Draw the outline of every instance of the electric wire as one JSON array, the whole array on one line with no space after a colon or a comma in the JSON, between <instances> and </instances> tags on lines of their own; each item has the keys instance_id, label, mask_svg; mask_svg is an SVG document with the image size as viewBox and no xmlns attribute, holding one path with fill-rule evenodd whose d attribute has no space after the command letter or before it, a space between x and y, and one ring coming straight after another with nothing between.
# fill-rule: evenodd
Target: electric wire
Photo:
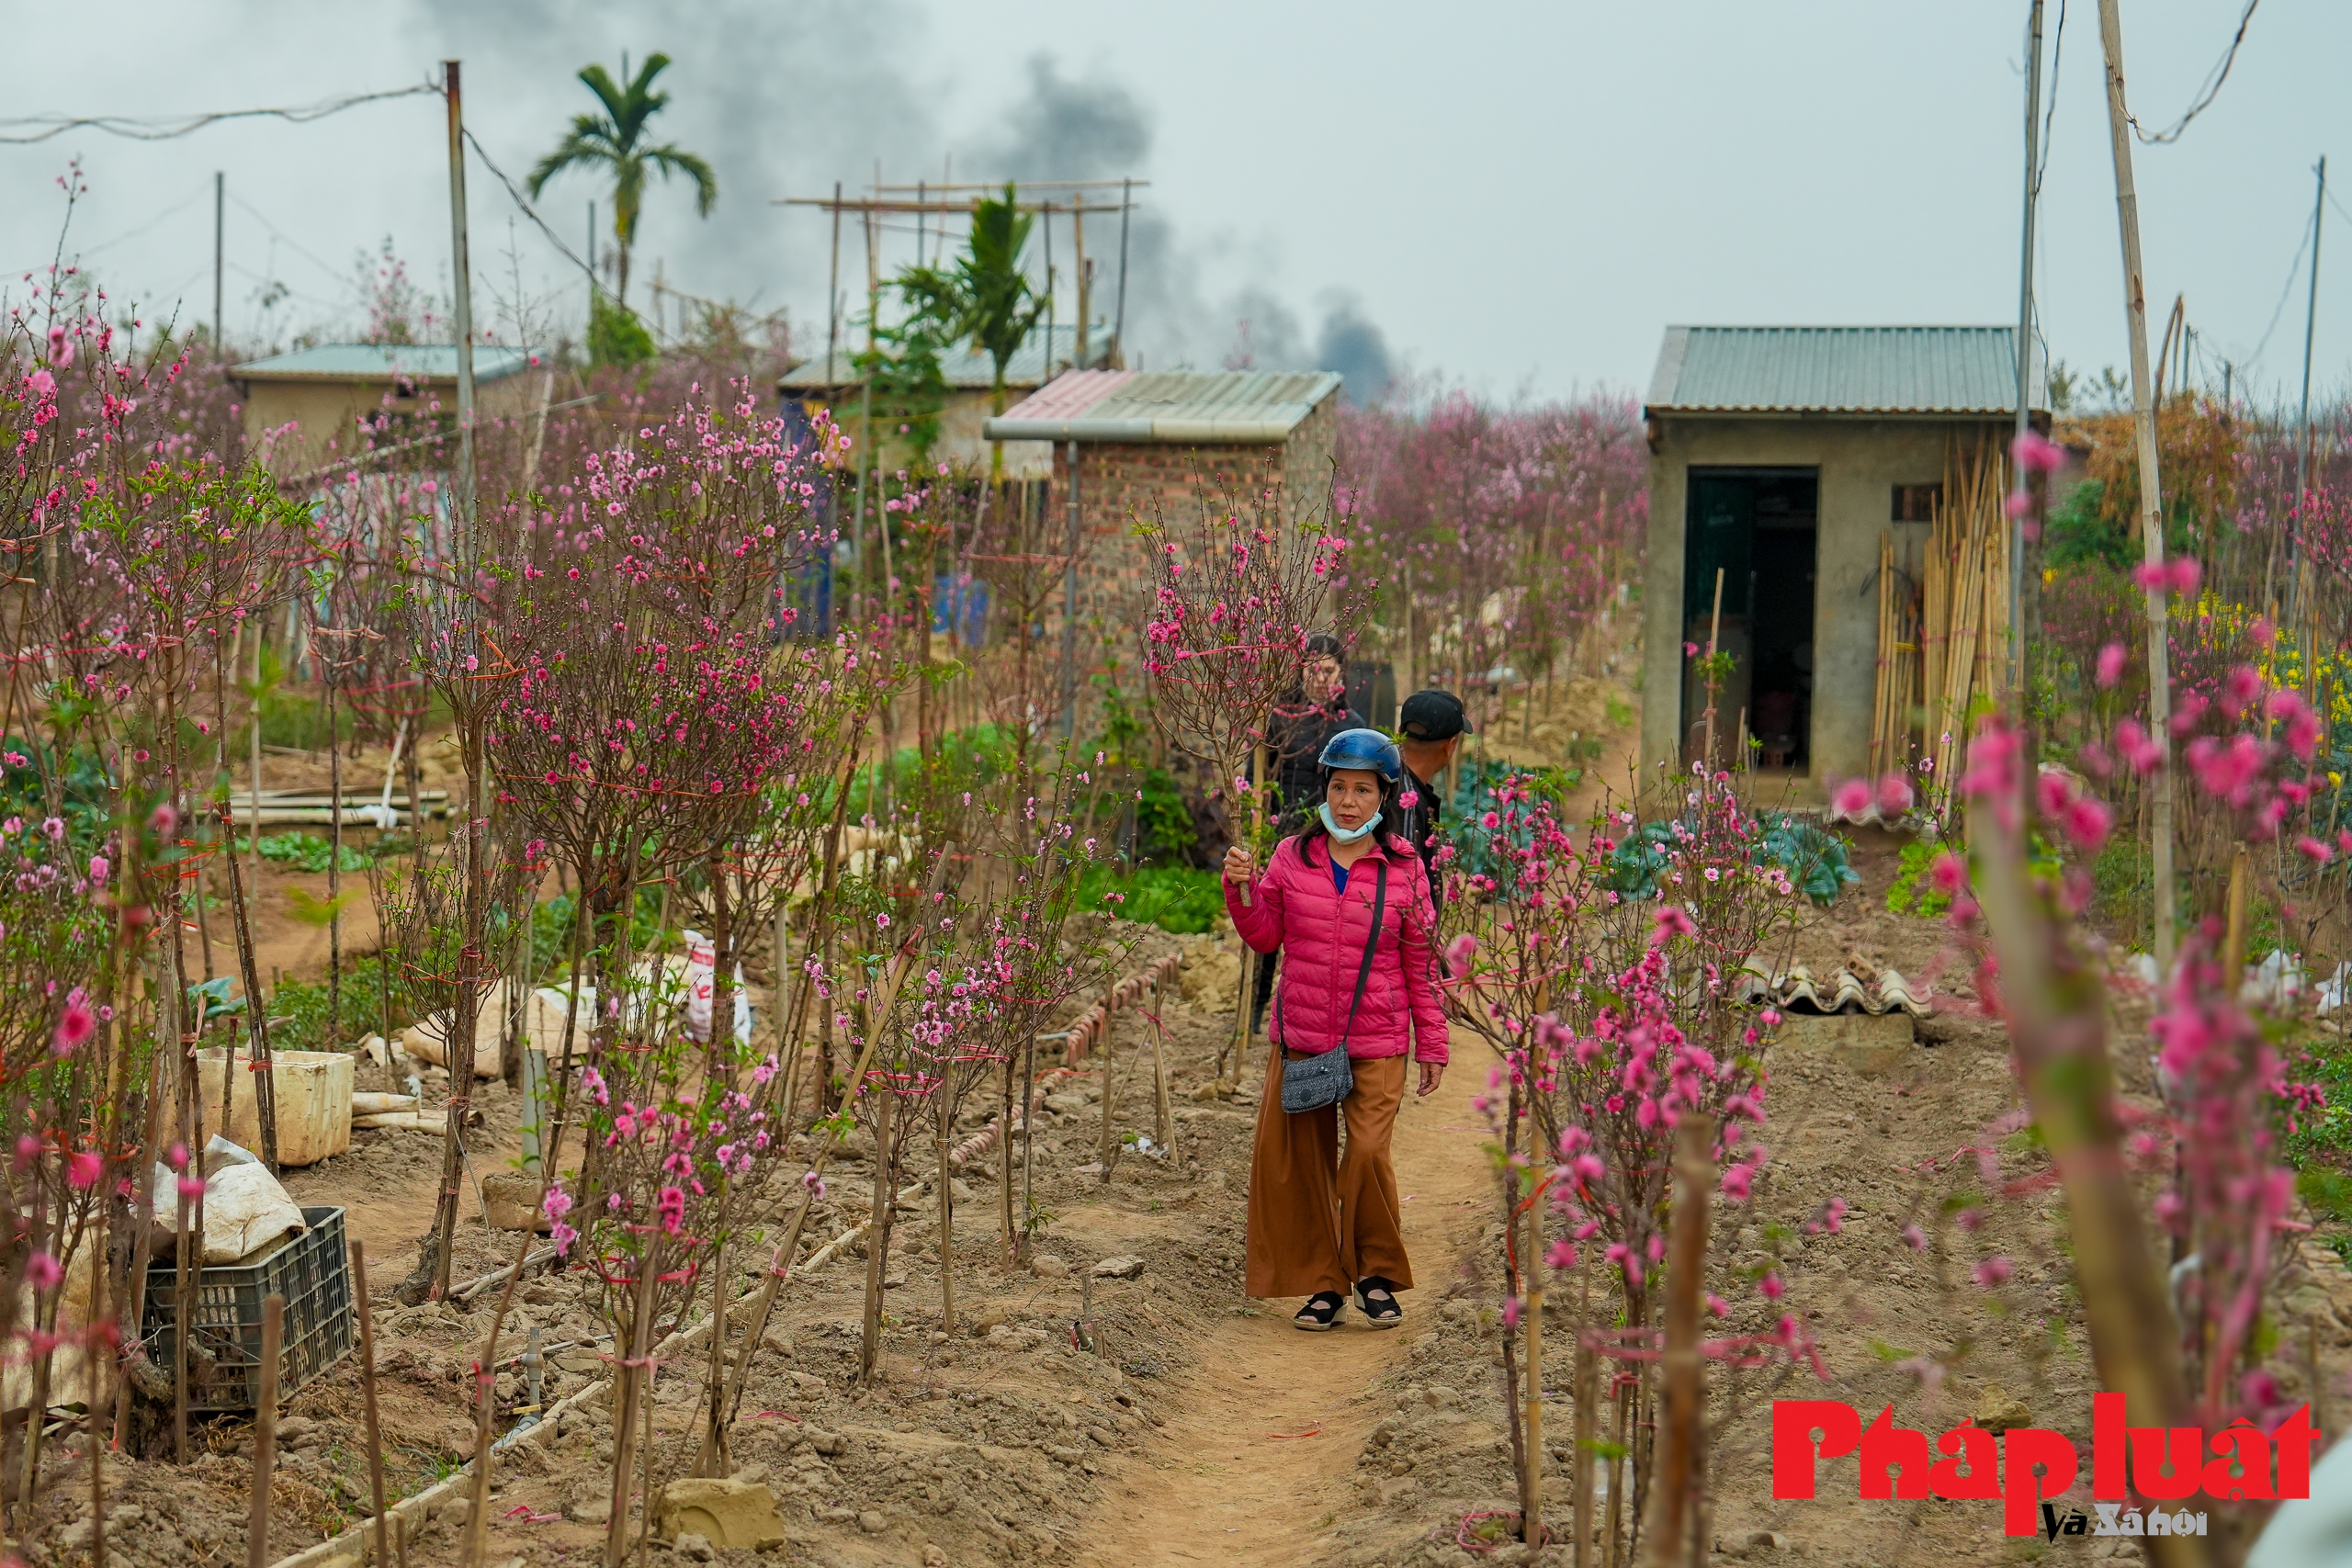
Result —
<instances>
[{"instance_id":1,"label":"electric wire","mask_svg":"<svg viewBox=\"0 0 2352 1568\"><path fill-rule=\"evenodd\" d=\"M347 271L336 268L310 251L271 221L269 218L249 201L232 192L229 198L259 222L277 240L334 279L338 286L363 299L366 292L353 282Z\"/></svg>"},{"instance_id":2,"label":"electric wire","mask_svg":"<svg viewBox=\"0 0 2352 1568\"><path fill-rule=\"evenodd\" d=\"M121 116L74 117L53 115L0 118L0 127L40 128L23 134L1 128L0 144L30 144L50 141L72 130L84 129L136 141L154 141L176 139L226 120L266 117L297 124L308 123L365 104L424 95L441 96L442 87L428 82L397 89L345 96L306 106L248 108L191 115L143 118Z\"/></svg>"},{"instance_id":3,"label":"electric wire","mask_svg":"<svg viewBox=\"0 0 2352 1568\"><path fill-rule=\"evenodd\" d=\"M2213 102L2232 68L2259 0L2248 0L2228 49L2214 70L2209 73L2198 97L2181 116L2165 131L2151 134L2143 128L2135 116L2125 114L2134 135L2143 144L2153 145L2174 142L2195 118Z\"/></svg>"},{"instance_id":4,"label":"electric wire","mask_svg":"<svg viewBox=\"0 0 2352 1568\"><path fill-rule=\"evenodd\" d=\"M2283 315L2283 310L2290 296L2297 278L2301 275L2304 256L2309 248L2316 217L2305 220L2297 250L2268 326L2251 355L2238 361L2241 366L2250 368L2259 361Z\"/></svg>"}]
</instances>

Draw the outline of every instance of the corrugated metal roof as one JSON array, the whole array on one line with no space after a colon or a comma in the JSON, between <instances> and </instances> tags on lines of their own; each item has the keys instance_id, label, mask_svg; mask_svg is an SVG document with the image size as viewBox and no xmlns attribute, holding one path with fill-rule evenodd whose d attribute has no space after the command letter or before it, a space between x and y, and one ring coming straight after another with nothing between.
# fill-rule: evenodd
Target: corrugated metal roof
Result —
<instances>
[{"instance_id":1,"label":"corrugated metal roof","mask_svg":"<svg viewBox=\"0 0 2352 1568\"><path fill-rule=\"evenodd\" d=\"M780 391L803 392L857 385L859 380L854 349L843 345L829 360L823 355L790 369L777 381ZM967 344L943 356L942 374L948 387L958 389L988 389L993 386L993 362L989 355ZM1045 377L1046 329L1041 324L1007 363L1007 386L1024 389L1036 387ZM1090 366L1099 366L1107 357L1113 339L1109 323L1098 321L1090 330L1086 358ZM1076 350L1075 323L1052 327L1055 364L1072 362Z\"/></svg>"},{"instance_id":2,"label":"corrugated metal roof","mask_svg":"<svg viewBox=\"0 0 2352 1568\"><path fill-rule=\"evenodd\" d=\"M455 344L327 344L237 365L231 375L259 380L389 380L399 376L419 380L455 382L457 376L457 350ZM537 352L510 346L477 345L473 352L475 379L479 383L499 380L528 367Z\"/></svg>"},{"instance_id":3,"label":"corrugated metal roof","mask_svg":"<svg viewBox=\"0 0 2352 1568\"><path fill-rule=\"evenodd\" d=\"M1676 327L1667 330L1646 404L1653 411L1984 414L2014 412L2017 388L2013 328L2006 326L1886 327ZM2046 407L2046 379L2034 376L2034 407Z\"/></svg>"},{"instance_id":4,"label":"corrugated metal roof","mask_svg":"<svg viewBox=\"0 0 2352 1568\"><path fill-rule=\"evenodd\" d=\"M1340 389L1341 378L1333 372L1081 372L1069 374L982 426L987 439L1192 443L1268 443L1283 441L1316 408Z\"/></svg>"}]
</instances>

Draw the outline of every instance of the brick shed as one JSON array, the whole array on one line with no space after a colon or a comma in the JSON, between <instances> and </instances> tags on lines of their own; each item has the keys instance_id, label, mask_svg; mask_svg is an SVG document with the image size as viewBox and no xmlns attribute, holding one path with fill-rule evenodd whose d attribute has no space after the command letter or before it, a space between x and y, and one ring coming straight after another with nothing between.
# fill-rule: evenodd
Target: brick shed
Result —
<instances>
[{"instance_id":1,"label":"brick shed","mask_svg":"<svg viewBox=\"0 0 2352 1568\"><path fill-rule=\"evenodd\" d=\"M1052 443L1052 506L1068 521L1074 488L1081 549L1080 615L1104 626L1110 642L1121 640L1112 626L1141 604L1137 555L1124 543L1138 518L1177 517L1198 498L1227 488L1280 487L1286 509L1318 506L1328 498L1341 377L1330 372L1069 371L982 427L989 441Z\"/></svg>"}]
</instances>

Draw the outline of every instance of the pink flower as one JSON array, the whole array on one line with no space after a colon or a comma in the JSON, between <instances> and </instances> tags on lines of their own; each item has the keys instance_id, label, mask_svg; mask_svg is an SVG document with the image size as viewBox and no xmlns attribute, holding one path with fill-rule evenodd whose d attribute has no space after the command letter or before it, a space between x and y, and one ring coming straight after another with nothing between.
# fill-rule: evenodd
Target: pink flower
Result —
<instances>
[{"instance_id":1,"label":"pink flower","mask_svg":"<svg viewBox=\"0 0 2352 1568\"><path fill-rule=\"evenodd\" d=\"M2096 682L2100 689L2111 689L2117 685L2121 676L2127 660L2127 650L2121 641L2110 641L2101 648L2097 657Z\"/></svg>"},{"instance_id":2,"label":"pink flower","mask_svg":"<svg viewBox=\"0 0 2352 1568\"><path fill-rule=\"evenodd\" d=\"M573 1207L573 1199L560 1185L549 1185L543 1201L543 1210L551 1220L562 1219Z\"/></svg>"},{"instance_id":3,"label":"pink flower","mask_svg":"<svg viewBox=\"0 0 2352 1568\"><path fill-rule=\"evenodd\" d=\"M68 1159L68 1178L70 1185L76 1190L88 1190L99 1180L103 1171L104 1156L94 1150L74 1153Z\"/></svg>"},{"instance_id":4,"label":"pink flower","mask_svg":"<svg viewBox=\"0 0 2352 1568\"><path fill-rule=\"evenodd\" d=\"M1984 1260L1976 1266L1973 1277L1979 1286L1989 1290L2007 1282L2014 1274L2014 1265L2007 1258L1996 1257Z\"/></svg>"},{"instance_id":5,"label":"pink flower","mask_svg":"<svg viewBox=\"0 0 2352 1568\"><path fill-rule=\"evenodd\" d=\"M2016 437L2010 454L2019 468L2028 472L2052 473L2062 468L2065 460L2064 449L2040 434L2030 429Z\"/></svg>"},{"instance_id":6,"label":"pink flower","mask_svg":"<svg viewBox=\"0 0 2352 1568\"><path fill-rule=\"evenodd\" d=\"M1872 791L1868 780L1852 779L1837 785L1832 792L1833 813L1841 818L1858 818L1872 805Z\"/></svg>"},{"instance_id":7,"label":"pink flower","mask_svg":"<svg viewBox=\"0 0 2352 1568\"><path fill-rule=\"evenodd\" d=\"M1958 855L1948 851L1938 854L1931 863L1929 870L1932 884L1938 891L1949 897L1960 893L1967 885L1968 878L1965 862Z\"/></svg>"},{"instance_id":8,"label":"pink flower","mask_svg":"<svg viewBox=\"0 0 2352 1568\"><path fill-rule=\"evenodd\" d=\"M2177 557L2168 563L2168 581L2173 592L2183 596L2194 596L2201 580L2201 565L2194 557Z\"/></svg>"},{"instance_id":9,"label":"pink flower","mask_svg":"<svg viewBox=\"0 0 2352 1568\"><path fill-rule=\"evenodd\" d=\"M2078 847L2086 852L2097 852L2103 844L2112 829L2112 813L2103 802L2086 795L2075 797L2065 807L2060 821L2064 831Z\"/></svg>"},{"instance_id":10,"label":"pink flower","mask_svg":"<svg viewBox=\"0 0 2352 1568\"><path fill-rule=\"evenodd\" d=\"M96 1032L97 1020L77 989L69 998L55 1031L53 1047L55 1055L62 1056L70 1054L86 1043Z\"/></svg>"},{"instance_id":11,"label":"pink flower","mask_svg":"<svg viewBox=\"0 0 2352 1568\"><path fill-rule=\"evenodd\" d=\"M2334 857L2334 852L2328 844L2307 835L2299 838L2296 844L2297 850L2315 863L2324 864Z\"/></svg>"},{"instance_id":12,"label":"pink flower","mask_svg":"<svg viewBox=\"0 0 2352 1568\"><path fill-rule=\"evenodd\" d=\"M1916 798L1910 781L1901 773L1890 771L1882 777L1877 786L1877 802L1883 816L1899 817L1911 808Z\"/></svg>"},{"instance_id":13,"label":"pink flower","mask_svg":"<svg viewBox=\"0 0 2352 1568\"><path fill-rule=\"evenodd\" d=\"M25 1275L28 1283L37 1290L53 1290L63 1279L63 1270L58 1260L45 1249L33 1253L27 1260Z\"/></svg>"},{"instance_id":14,"label":"pink flower","mask_svg":"<svg viewBox=\"0 0 2352 1568\"><path fill-rule=\"evenodd\" d=\"M1660 946L1674 936L1689 936L1695 932L1696 927L1690 915L1678 905L1661 905L1654 917L1654 924L1648 945L1654 948Z\"/></svg>"},{"instance_id":15,"label":"pink flower","mask_svg":"<svg viewBox=\"0 0 2352 1568\"><path fill-rule=\"evenodd\" d=\"M1902 1234L1902 1238L1906 1246L1916 1252L1924 1252L1927 1247L1927 1238L1921 1228L1916 1224L1905 1224Z\"/></svg>"},{"instance_id":16,"label":"pink flower","mask_svg":"<svg viewBox=\"0 0 2352 1568\"><path fill-rule=\"evenodd\" d=\"M1758 1292L1768 1302L1778 1302L1785 1294L1785 1285L1776 1271L1767 1271L1758 1281Z\"/></svg>"},{"instance_id":17,"label":"pink flower","mask_svg":"<svg viewBox=\"0 0 2352 1568\"><path fill-rule=\"evenodd\" d=\"M2032 500L2030 492L2019 489L2009 493L2004 502L2004 511L2007 517L2013 521L2022 519L2032 511Z\"/></svg>"},{"instance_id":18,"label":"pink flower","mask_svg":"<svg viewBox=\"0 0 2352 1568\"><path fill-rule=\"evenodd\" d=\"M1469 933L1464 932L1453 939L1446 947L1444 956L1449 970L1457 972L1466 968L1476 950L1476 939Z\"/></svg>"},{"instance_id":19,"label":"pink flower","mask_svg":"<svg viewBox=\"0 0 2352 1568\"><path fill-rule=\"evenodd\" d=\"M176 1190L180 1198L193 1205L201 1199L206 1190L206 1183L203 1179L182 1175L175 1179Z\"/></svg>"}]
</instances>

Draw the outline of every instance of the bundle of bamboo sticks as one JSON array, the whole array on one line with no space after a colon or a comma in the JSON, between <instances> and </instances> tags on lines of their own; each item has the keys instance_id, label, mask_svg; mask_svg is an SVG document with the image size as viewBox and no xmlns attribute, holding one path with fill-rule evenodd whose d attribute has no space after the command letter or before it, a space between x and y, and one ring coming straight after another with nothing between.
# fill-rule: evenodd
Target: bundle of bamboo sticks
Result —
<instances>
[{"instance_id":1,"label":"bundle of bamboo sticks","mask_svg":"<svg viewBox=\"0 0 2352 1568\"><path fill-rule=\"evenodd\" d=\"M2005 473L2000 451L1988 444L1971 456L1948 458L1945 480L1933 514L1924 568L1922 663L1924 709L1919 751L1932 762L1926 791L1939 815L1949 816L1951 787L1963 757L1975 708L1996 700L2003 676L2008 629L2008 525L2004 513Z\"/></svg>"},{"instance_id":2,"label":"bundle of bamboo sticks","mask_svg":"<svg viewBox=\"0 0 2352 1568\"><path fill-rule=\"evenodd\" d=\"M1920 693L1921 605L1917 582L1899 561L1891 529L1883 531L1878 574L1879 605L1877 668L1869 770L1874 777L1889 770L1908 770L1915 758Z\"/></svg>"}]
</instances>

